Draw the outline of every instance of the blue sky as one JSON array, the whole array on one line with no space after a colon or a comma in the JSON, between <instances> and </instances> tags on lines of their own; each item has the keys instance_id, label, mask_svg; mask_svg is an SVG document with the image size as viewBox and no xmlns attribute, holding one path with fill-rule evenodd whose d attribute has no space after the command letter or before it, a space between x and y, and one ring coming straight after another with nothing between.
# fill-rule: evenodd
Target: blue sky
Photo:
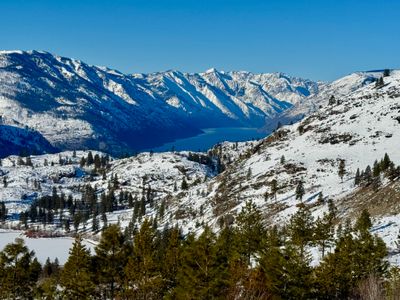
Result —
<instances>
[{"instance_id":1,"label":"blue sky","mask_svg":"<svg viewBox=\"0 0 400 300\"><path fill-rule=\"evenodd\" d=\"M189 72L200 72L212 67L222 70L246 70L254 72L268 72L281 71L293 75L322 80L331 80L354 71L382 68L400 68L400 1L396 0L296 0L240 0L109 0L52 0L0 0L0 49L44 50L60 55L80 59L88 63L111 67L126 73L149 72L173 69Z\"/></svg>"}]
</instances>

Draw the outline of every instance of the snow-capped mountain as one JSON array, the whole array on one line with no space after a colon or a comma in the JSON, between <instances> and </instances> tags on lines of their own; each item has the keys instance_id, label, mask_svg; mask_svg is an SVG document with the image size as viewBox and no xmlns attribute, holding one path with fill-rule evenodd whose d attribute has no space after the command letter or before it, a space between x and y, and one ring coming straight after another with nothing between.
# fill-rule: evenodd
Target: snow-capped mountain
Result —
<instances>
[{"instance_id":1,"label":"snow-capped mountain","mask_svg":"<svg viewBox=\"0 0 400 300\"><path fill-rule=\"evenodd\" d=\"M62 149L97 149L116 154L131 152L145 148L150 148L171 140L201 133L201 128L227 126L261 127L269 119L317 94L322 84L278 73L268 74L254 74L247 72L220 72L214 69L203 73L191 74L174 71L149 74L139 74L125 75L120 72L101 67L91 66L77 60L56 56L46 52L30 51L1 51L0 56L0 113L4 124L26 127L41 134L55 147Z\"/></svg>"}]
</instances>

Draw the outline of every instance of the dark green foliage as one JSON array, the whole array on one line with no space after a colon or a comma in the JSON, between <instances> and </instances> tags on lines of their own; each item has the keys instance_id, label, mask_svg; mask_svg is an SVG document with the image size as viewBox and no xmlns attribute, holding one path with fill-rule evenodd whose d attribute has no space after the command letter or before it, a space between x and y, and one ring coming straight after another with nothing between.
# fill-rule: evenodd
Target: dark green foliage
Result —
<instances>
[{"instance_id":1,"label":"dark green foliage","mask_svg":"<svg viewBox=\"0 0 400 300\"><path fill-rule=\"evenodd\" d=\"M296 197L296 201L297 200L303 201L302 200L305 193L305 191L304 186L302 181L300 180L297 185L296 188L295 193Z\"/></svg>"},{"instance_id":2,"label":"dark green foliage","mask_svg":"<svg viewBox=\"0 0 400 300\"><path fill-rule=\"evenodd\" d=\"M41 267L37 260L33 251L30 252L22 239L16 239L14 243L8 244L0 254L0 299L31 299L33 296L35 285L41 272Z\"/></svg>"},{"instance_id":3,"label":"dark green foliage","mask_svg":"<svg viewBox=\"0 0 400 300\"><path fill-rule=\"evenodd\" d=\"M122 233L118 225L111 225L103 230L101 239L95 250L96 254L94 258L95 265L96 279L100 285L100 294L106 299L114 299L115 295L120 291L124 276L124 268L128 260L129 248L125 243L124 235Z\"/></svg>"},{"instance_id":4,"label":"dark green foliage","mask_svg":"<svg viewBox=\"0 0 400 300\"><path fill-rule=\"evenodd\" d=\"M248 201L236 218L237 226L231 227L225 222L217 235L207 226L196 235L190 233L184 237L177 226L159 231L154 224L156 219L144 219L139 230L131 223L123 234L118 225L105 226L93 257L83 245L81 237L77 236L68 259L62 270L57 261L46 260L42 272L40 265L21 241L9 245L0 254L0 299L104 299L359 299L359 293L353 289L372 276L384 281L388 264L384 261L387 251L383 241L370 233L371 221L368 211L363 211L353 226L349 221L344 227L339 226L335 234L335 225L338 221L337 210L332 201L327 200L328 211L314 221L311 212L311 207L301 203L286 226L266 228L263 215L254 203ZM318 246L323 257L319 265L312 267L309 250L313 246Z\"/></svg>"},{"instance_id":5,"label":"dark green foliage","mask_svg":"<svg viewBox=\"0 0 400 300\"><path fill-rule=\"evenodd\" d=\"M6 220L7 214L7 210L4 202L2 200L0 203L0 222L4 222Z\"/></svg>"},{"instance_id":6,"label":"dark green foliage","mask_svg":"<svg viewBox=\"0 0 400 300\"><path fill-rule=\"evenodd\" d=\"M381 77L375 81L375 86L376 88L380 88L384 86L385 85L384 82L383 77Z\"/></svg>"},{"instance_id":7,"label":"dark green foliage","mask_svg":"<svg viewBox=\"0 0 400 300\"><path fill-rule=\"evenodd\" d=\"M250 261L251 256L255 254L260 247L263 237L265 233L265 226L263 222L263 218L261 212L254 203L250 201L251 202L246 202L245 206L242 209L237 218L237 223L240 229L239 236L239 245L238 245L240 254L245 257L247 261Z\"/></svg>"},{"instance_id":8,"label":"dark green foliage","mask_svg":"<svg viewBox=\"0 0 400 300\"><path fill-rule=\"evenodd\" d=\"M276 195L278 191L278 184L276 179L273 179L271 182L271 194L274 199L276 199Z\"/></svg>"},{"instance_id":9,"label":"dark green foliage","mask_svg":"<svg viewBox=\"0 0 400 300\"><path fill-rule=\"evenodd\" d=\"M70 251L69 257L64 266L61 276L60 283L63 289L64 296L68 299L90 299L95 289L93 278L94 275L91 269L91 258L90 253L83 244L81 236L77 236L73 245Z\"/></svg>"},{"instance_id":10,"label":"dark green foliage","mask_svg":"<svg viewBox=\"0 0 400 300\"><path fill-rule=\"evenodd\" d=\"M312 216L311 212L307 206L303 204L298 210L291 218L288 225L287 229L290 240L293 245L299 249L300 255L304 255L305 251L305 247L311 243L313 239L314 225L314 220Z\"/></svg>"},{"instance_id":11,"label":"dark green foliage","mask_svg":"<svg viewBox=\"0 0 400 300\"><path fill-rule=\"evenodd\" d=\"M175 290L175 295L176 299L218 299L224 295L224 288L227 284L228 275L223 271L226 266L221 260L216 243L216 236L207 226L197 240L192 236L188 237L187 245L184 250L182 256L182 267L178 270L177 279L178 284Z\"/></svg>"},{"instance_id":12,"label":"dark green foliage","mask_svg":"<svg viewBox=\"0 0 400 300\"><path fill-rule=\"evenodd\" d=\"M188 184L185 177L182 179L181 188L183 190L187 190L188 188Z\"/></svg>"},{"instance_id":13,"label":"dark green foliage","mask_svg":"<svg viewBox=\"0 0 400 300\"><path fill-rule=\"evenodd\" d=\"M345 160L340 160L339 164L338 173L339 176L342 182L343 182L343 178L346 173L345 164Z\"/></svg>"},{"instance_id":14,"label":"dark green foliage","mask_svg":"<svg viewBox=\"0 0 400 300\"><path fill-rule=\"evenodd\" d=\"M383 276L387 269L387 263L383 260L387 253L386 247L383 241L379 238L370 234L368 230L370 225L369 215L365 210L357 221L354 229L348 224L336 242L335 251L328 254L316 270L317 280L316 285L322 298L327 299L337 298L344 299L351 296L355 286L362 280L373 274L377 276Z\"/></svg>"},{"instance_id":15,"label":"dark green foliage","mask_svg":"<svg viewBox=\"0 0 400 300\"><path fill-rule=\"evenodd\" d=\"M336 104L336 100L334 96L335 95L331 95L329 99L328 104L329 105L331 106Z\"/></svg>"}]
</instances>

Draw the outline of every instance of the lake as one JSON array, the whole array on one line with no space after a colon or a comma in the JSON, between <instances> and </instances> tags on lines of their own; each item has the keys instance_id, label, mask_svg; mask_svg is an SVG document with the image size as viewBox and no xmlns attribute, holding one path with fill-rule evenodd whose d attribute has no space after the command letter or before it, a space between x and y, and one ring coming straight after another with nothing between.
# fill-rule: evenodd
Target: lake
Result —
<instances>
[{"instance_id":1,"label":"lake","mask_svg":"<svg viewBox=\"0 0 400 300\"><path fill-rule=\"evenodd\" d=\"M22 238L29 250L34 250L37 258L40 263L44 264L48 256L52 261L56 258L58 258L60 264L64 264L67 260L69 255L69 250L72 246L74 239L69 237L45 238L29 238L24 235L22 231L11 231L0 229L0 251L3 250L6 245L15 241L15 238ZM90 241L84 239L83 243L86 247L86 248L90 250L93 255L95 245Z\"/></svg>"},{"instance_id":2,"label":"lake","mask_svg":"<svg viewBox=\"0 0 400 300\"><path fill-rule=\"evenodd\" d=\"M177 140L163 145L159 147L151 149L155 152L160 152L171 151L172 149L176 151L205 151L209 149L216 144L224 141L237 142L252 140L266 137L266 134L261 132L256 128L232 127L223 127L221 128L212 128L202 129L203 133L196 136Z\"/></svg>"}]
</instances>

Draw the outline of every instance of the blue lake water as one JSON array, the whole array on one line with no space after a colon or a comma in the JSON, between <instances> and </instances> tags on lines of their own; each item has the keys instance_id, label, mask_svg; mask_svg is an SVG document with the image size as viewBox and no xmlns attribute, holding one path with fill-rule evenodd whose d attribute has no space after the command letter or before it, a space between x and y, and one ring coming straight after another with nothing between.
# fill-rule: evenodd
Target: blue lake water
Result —
<instances>
[{"instance_id":1,"label":"blue lake water","mask_svg":"<svg viewBox=\"0 0 400 300\"><path fill-rule=\"evenodd\" d=\"M173 150L178 151L206 151L214 145L221 142L226 141L234 142L238 141L245 141L263 138L267 135L261 132L256 128L230 127L223 127L221 128L212 128L202 129L204 133L196 136L177 140L152 149L153 151L158 152L169 151Z\"/></svg>"}]
</instances>

